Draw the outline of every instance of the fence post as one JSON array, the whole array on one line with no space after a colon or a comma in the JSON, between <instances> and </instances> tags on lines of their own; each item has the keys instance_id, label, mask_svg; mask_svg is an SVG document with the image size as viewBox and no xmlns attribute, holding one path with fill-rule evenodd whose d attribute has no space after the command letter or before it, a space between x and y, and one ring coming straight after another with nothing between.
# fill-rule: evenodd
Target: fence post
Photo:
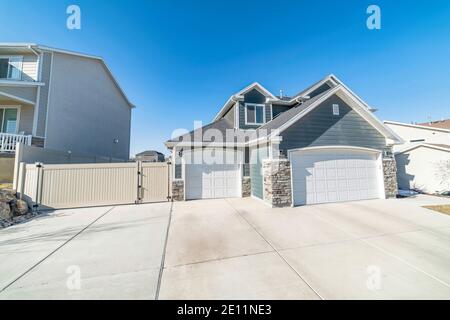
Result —
<instances>
[{"instance_id":1,"label":"fence post","mask_svg":"<svg viewBox=\"0 0 450 320\"><path fill-rule=\"evenodd\" d=\"M25 184L26 170L26 165L24 162L20 162L19 167L17 178L16 186L17 189L15 189L18 194L19 194L19 198L23 200L23 196Z\"/></svg>"},{"instance_id":2,"label":"fence post","mask_svg":"<svg viewBox=\"0 0 450 320\"><path fill-rule=\"evenodd\" d=\"M36 191L35 198L36 198L34 202L33 209L37 209L41 203L43 179L43 164L38 162L36 163L35 164L37 169L36 186Z\"/></svg>"},{"instance_id":3,"label":"fence post","mask_svg":"<svg viewBox=\"0 0 450 320\"><path fill-rule=\"evenodd\" d=\"M13 176L13 190L17 190L18 186L18 183L19 167L22 160L23 152L23 148L21 143L17 143L16 146L15 158Z\"/></svg>"},{"instance_id":4,"label":"fence post","mask_svg":"<svg viewBox=\"0 0 450 320\"><path fill-rule=\"evenodd\" d=\"M142 165L140 161L137 161L135 162L136 166L136 204L141 204L142 202Z\"/></svg>"}]
</instances>

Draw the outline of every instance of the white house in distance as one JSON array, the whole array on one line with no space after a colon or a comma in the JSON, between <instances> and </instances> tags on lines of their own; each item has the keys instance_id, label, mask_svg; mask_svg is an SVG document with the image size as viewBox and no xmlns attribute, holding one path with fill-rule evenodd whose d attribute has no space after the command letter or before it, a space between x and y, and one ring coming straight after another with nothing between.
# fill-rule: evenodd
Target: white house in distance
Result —
<instances>
[{"instance_id":1,"label":"white house in distance","mask_svg":"<svg viewBox=\"0 0 450 320\"><path fill-rule=\"evenodd\" d=\"M397 164L397 173L399 189L412 189L427 193L439 193L450 190L450 120L439 121L417 124L408 124L390 121L383 122L406 142L401 145L394 146L394 150Z\"/></svg>"}]
</instances>

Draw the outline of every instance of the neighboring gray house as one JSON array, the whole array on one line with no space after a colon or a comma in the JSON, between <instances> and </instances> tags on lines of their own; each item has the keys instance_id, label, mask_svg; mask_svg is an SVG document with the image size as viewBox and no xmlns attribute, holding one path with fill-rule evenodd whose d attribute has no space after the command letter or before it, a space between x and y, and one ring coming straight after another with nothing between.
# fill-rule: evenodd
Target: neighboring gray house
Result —
<instances>
[{"instance_id":1,"label":"neighboring gray house","mask_svg":"<svg viewBox=\"0 0 450 320\"><path fill-rule=\"evenodd\" d=\"M137 161L148 162L163 162L165 161L165 157L164 154L161 153L156 151L150 150L146 151L136 154L135 160Z\"/></svg>"},{"instance_id":2,"label":"neighboring gray house","mask_svg":"<svg viewBox=\"0 0 450 320\"><path fill-rule=\"evenodd\" d=\"M14 152L16 143L21 142L51 149L69 151L76 153L121 159L125 160L129 159L131 114L133 106L128 99L102 58L33 44L11 43L0 43L0 152Z\"/></svg>"},{"instance_id":3,"label":"neighboring gray house","mask_svg":"<svg viewBox=\"0 0 450 320\"><path fill-rule=\"evenodd\" d=\"M392 155L392 146L403 141L373 115L374 110L342 83L337 77L330 75L292 97L275 96L256 82L229 98L211 124L166 142L166 146L172 151L174 181L172 186L175 200L250 196L262 200L274 207L391 197L396 195L397 191L395 160Z\"/></svg>"}]
</instances>

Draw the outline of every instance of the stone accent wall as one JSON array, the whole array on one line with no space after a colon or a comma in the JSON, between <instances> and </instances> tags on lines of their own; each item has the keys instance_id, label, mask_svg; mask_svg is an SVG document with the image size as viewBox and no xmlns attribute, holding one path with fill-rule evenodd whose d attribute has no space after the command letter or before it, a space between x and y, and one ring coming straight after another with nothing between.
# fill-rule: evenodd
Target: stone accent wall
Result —
<instances>
[{"instance_id":1,"label":"stone accent wall","mask_svg":"<svg viewBox=\"0 0 450 320\"><path fill-rule=\"evenodd\" d=\"M172 201L185 201L184 194L184 181L180 180L177 180L172 182Z\"/></svg>"},{"instance_id":2,"label":"stone accent wall","mask_svg":"<svg viewBox=\"0 0 450 320\"><path fill-rule=\"evenodd\" d=\"M391 157L387 158L383 158L383 166L384 182L386 198L391 198L395 197L398 193L397 172L397 168L395 158L389 158Z\"/></svg>"},{"instance_id":3,"label":"stone accent wall","mask_svg":"<svg viewBox=\"0 0 450 320\"><path fill-rule=\"evenodd\" d=\"M273 207L289 207L292 203L291 174L290 161L284 159L278 160L268 160L263 160L263 184L264 200Z\"/></svg>"},{"instance_id":4,"label":"stone accent wall","mask_svg":"<svg viewBox=\"0 0 450 320\"><path fill-rule=\"evenodd\" d=\"M243 177L242 180L242 197L250 197L251 195L251 178L249 177Z\"/></svg>"}]
</instances>

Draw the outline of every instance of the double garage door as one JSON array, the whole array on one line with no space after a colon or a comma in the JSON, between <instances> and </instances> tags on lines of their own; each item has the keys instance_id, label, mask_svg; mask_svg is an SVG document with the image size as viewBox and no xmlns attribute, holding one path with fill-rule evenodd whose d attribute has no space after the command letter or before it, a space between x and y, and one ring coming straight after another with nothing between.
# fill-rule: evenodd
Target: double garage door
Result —
<instances>
[{"instance_id":1,"label":"double garage door","mask_svg":"<svg viewBox=\"0 0 450 320\"><path fill-rule=\"evenodd\" d=\"M290 157L292 168L292 178L293 196L294 205L302 205L335 202L359 200L380 198L383 197L383 185L381 167L379 160L380 154L376 152L354 149L311 149L309 150L300 150L290 152Z\"/></svg>"},{"instance_id":2,"label":"double garage door","mask_svg":"<svg viewBox=\"0 0 450 320\"><path fill-rule=\"evenodd\" d=\"M207 163L202 163L198 164L194 163L185 165L186 197L187 200L202 199L226 198L233 197L241 197L241 167L239 163L239 155L228 154L228 159L236 159L236 161L227 161L227 157L226 152L219 151L220 155L215 155L218 163L209 164ZM203 159L197 155L196 159Z\"/></svg>"}]
</instances>

